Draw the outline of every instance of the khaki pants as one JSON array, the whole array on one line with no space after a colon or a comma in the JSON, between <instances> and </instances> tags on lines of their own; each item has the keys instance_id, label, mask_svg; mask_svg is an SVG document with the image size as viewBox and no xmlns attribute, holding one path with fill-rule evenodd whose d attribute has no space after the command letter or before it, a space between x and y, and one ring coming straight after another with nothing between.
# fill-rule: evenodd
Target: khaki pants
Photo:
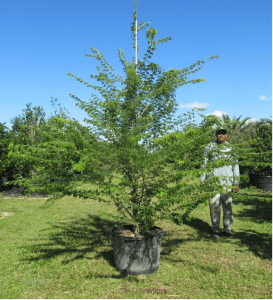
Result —
<instances>
[{"instance_id":1,"label":"khaki pants","mask_svg":"<svg viewBox=\"0 0 273 300\"><path fill-rule=\"evenodd\" d=\"M231 231L231 226L233 222L232 207L232 197L227 193L221 193L223 194L218 194L210 199L209 203L211 220L212 225L212 229L214 233L220 233L221 231L219 226L220 222L221 208L221 204L223 207L223 221L224 231L228 233L232 232Z\"/></svg>"}]
</instances>

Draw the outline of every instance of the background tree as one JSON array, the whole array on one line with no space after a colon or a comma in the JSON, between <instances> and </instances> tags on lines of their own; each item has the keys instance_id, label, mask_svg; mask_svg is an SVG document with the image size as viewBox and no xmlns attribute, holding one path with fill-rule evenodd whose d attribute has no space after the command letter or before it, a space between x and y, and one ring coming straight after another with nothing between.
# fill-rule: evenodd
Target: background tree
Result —
<instances>
[{"instance_id":1,"label":"background tree","mask_svg":"<svg viewBox=\"0 0 273 300\"><path fill-rule=\"evenodd\" d=\"M34 106L33 108L31 103L27 103L25 109L23 109L23 114L13 118L11 121L12 125L9 135L8 134L9 147L16 146L21 147L21 145L29 145L34 146L39 140L39 136L36 135L36 131L35 129L45 122L45 112L41 106ZM8 155L6 158L9 166L6 170L10 179L14 179L18 176L27 176L31 170L32 166L29 162L26 156L17 157L13 157Z\"/></svg>"},{"instance_id":2,"label":"background tree","mask_svg":"<svg viewBox=\"0 0 273 300\"><path fill-rule=\"evenodd\" d=\"M2 181L4 178L10 180L11 178L14 167L11 160L8 157L9 148L8 150L9 144L13 138L13 136L11 132L8 127L4 123L0 123L0 189L3 188L2 185Z\"/></svg>"},{"instance_id":3,"label":"background tree","mask_svg":"<svg viewBox=\"0 0 273 300\"><path fill-rule=\"evenodd\" d=\"M250 172L259 174L264 175L272 176L272 119L265 118L260 120L259 124L255 128L255 138L250 141L250 146L252 154L247 158L251 164L250 168Z\"/></svg>"},{"instance_id":4,"label":"background tree","mask_svg":"<svg viewBox=\"0 0 273 300\"><path fill-rule=\"evenodd\" d=\"M34 145L34 144L38 137L35 137L35 127L39 126L45 122L45 115L46 115L42 107L40 106L34 106L33 108L31 103L27 103L29 104L26 104L26 109L23 109L23 115L18 115L20 116L16 117L11 120L12 126L11 130L14 134L15 142L19 144L29 144Z\"/></svg>"},{"instance_id":5,"label":"background tree","mask_svg":"<svg viewBox=\"0 0 273 300\"><path fill-rule=\"evenodd\" d=\"M57 99L51 98L51 105L55 108L54 112L48 119L41 105L32 107L31 103L27 103L27 108L23 110L23 114L12 119L12 129L9 131L4 140L5 150L5 157L1 155L6 162L2 165L5 166L5 173L14 184L18 184L26 188L33 189L33 184L38 189L43 183L43 181L51 181L55 179L59 179L68 180L72 175L71 169L74 164L78 162L77 149L84 149L83 139L90 141L94 138L89 129L83 126L77 121L70 117L69 112L59 104ZM44 168L48 168L47 176L40 176L39 181L37 178L37 169L41 173ZM76 150L69 156L65 149L61 150L60 147L71 147ZM48 146L47 152L44 153L43 159L38 152L43 152L44 145ZM58 170L53 171L52 164L56 164ZM25 178L31 178L28 184ZM63 146L59 145L63 142Z\"/></svg>"},{"instance_id":6,"label":"background tree","mask_svg":"<svg viewBox=\"0 0 273 300\"><path fill-rule=\"evenodd\" d=\"M237 117L235 116L231 119L230 115L224 114L219 118L220 123L220 127L225 128L228 132L228 136L227 141L233 145L240 145L258 136L255 128L258 126L259 122L257 121L251 121L251 117L247 117L242 120L241 119L242 116ZM244 181L244 185L248 185L250 180L249 175L250 168L243 163L244 159L239 156L239 161L240 173L242 181Z\"/></svg>"},{"instance_id":7,"label":"background tree","mask_svg":"<svg viewBox=\"0 0 273 300\"><path fill-rule=\"evenodd\" d=\"M243 142L254 137L255 133L254 127L260 122L257 121L249 121L252 119L249 117L247 117L242 120L240 120L242 116L237 117L235 116L231 119L229 115L225 114L223 114L220 119L221 119L221 126L227 130L228 132L228 136L227 141L233 144Z\"/></svg>"}]
</instances>

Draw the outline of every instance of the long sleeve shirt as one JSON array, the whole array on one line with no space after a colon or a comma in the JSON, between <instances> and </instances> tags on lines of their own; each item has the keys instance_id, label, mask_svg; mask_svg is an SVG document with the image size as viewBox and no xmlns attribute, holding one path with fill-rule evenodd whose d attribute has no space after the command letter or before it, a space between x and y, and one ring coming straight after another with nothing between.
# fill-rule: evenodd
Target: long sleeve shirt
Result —
<instances>
[{"instance_id":1,"label":"long sleeve shirt","mask_svg":"<svg viewBox=\"0 0 273 300\"><path fill-rule=\"evenodd\" d=\"M239 184L239 178L240 174L239 169L239 165L237 164L235 165L227 165L217 168L213 169L212 174L209 175L204 173L205 174L201 175L200 180L203 181L212 175L212 176L216 176L220 178L220 184L224 186L230 186L234 185ZM204 155L204 164L201 166L204 167L207 165L208 161L215 161L219 159L224 159L231 155L227 154L231 151L231 148L227 146L230 144L226 142L222 145L220 146L215 142L217 141L213 141L205 148Z\"/></svg>"}]
</instances>

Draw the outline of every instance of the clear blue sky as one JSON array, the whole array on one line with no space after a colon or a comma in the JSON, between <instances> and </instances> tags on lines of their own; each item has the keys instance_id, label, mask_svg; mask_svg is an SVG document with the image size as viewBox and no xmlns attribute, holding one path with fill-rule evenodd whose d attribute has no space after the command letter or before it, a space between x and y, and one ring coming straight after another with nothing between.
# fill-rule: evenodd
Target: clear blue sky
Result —
<instances>
[{"instance_id":1,"label":"clear blue sky","mask_svg":"<svg viewBox=\"0 0 273 300\"><path fill-rule=\"evenodd\" d=\"M122 69L116 52L119 48L125 51L126 58L130 61L134 54L131 43L130 30L134 6L132 0L76 0L0 0L0 122L5 122L9 127L11 118L20 115L28 102L38 106L43 106L48 116L54 110L50 103L50 97L58 98L59 102L70 112L71 116L82 122L86 113L75 106L75 101L67 95L74 94L83 99L89 99L92 91L65 74L69 72L87 81L91 73L96 73L97 60L83 56L90 52L89 47L94 47L103 53L116 72L122 74ZM149 21L158 32L157 38L172 36L172 41L159 46L154 57L154 62L158 63L165 69L186 67L197 61L213 55L220 55L219 59L206 62L202 70L190 78L201 77L207 79L205 83L183 86L177 90L178 115L187 111L194 103L207 109L206 114L221 111L231 116L257 118L269 118L272 114L272 0L138 0L138 22ZM139 37L140 50L147 49L143 33Z\"/></svg>"}]
</instances>

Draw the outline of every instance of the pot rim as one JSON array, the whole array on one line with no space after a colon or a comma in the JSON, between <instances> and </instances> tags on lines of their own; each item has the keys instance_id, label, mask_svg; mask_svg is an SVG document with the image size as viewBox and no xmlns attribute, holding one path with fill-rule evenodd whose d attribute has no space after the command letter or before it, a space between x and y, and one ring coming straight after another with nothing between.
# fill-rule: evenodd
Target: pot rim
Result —
<instances>
[{"instance_id":1,"label":"pot rim","mask_svg":"<svg viewBox=\"0 0 273 300\"><path fill-rule=\"evenodd\" d=\"M255 178L256 176L259 177L266 177L270 178L271 177L272 179L272 175L265 175L257 173L254 173Z\"/></svg>"},{"instance_id":2,"label":"pot rim","mask_svg":"<svg viewBox=\"0 0 273 300\"><path fill-rule=\"evenodd\" d=\"M113 237L120 238L128 240L132 240L132 239L136 240L140 240L146 237L153 237L157 236L161 237L164 235L164 231L160 227L154 226L149 230L158 229L161 231L159 232L154 233L148 232L140 232L140 235L138 236L134 236L136 235L129 237L125 236L121 236L120 233L114 232L116 231L124 229L128 229L128 226L130 230L133 229L134 225L120 225L110 229L109 231L113 239Z\"/></svg>"}]
</instances>

